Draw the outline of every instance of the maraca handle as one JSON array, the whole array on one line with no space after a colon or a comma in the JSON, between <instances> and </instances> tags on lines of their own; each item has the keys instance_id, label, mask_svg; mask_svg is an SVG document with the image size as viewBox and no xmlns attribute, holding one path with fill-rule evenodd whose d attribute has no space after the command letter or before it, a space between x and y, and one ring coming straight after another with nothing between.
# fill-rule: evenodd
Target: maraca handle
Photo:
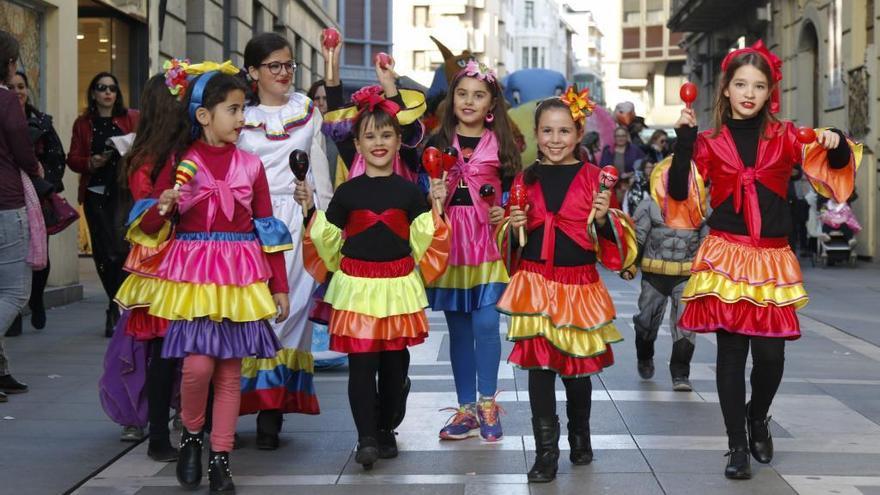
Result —
<instances>
[{"instance_id":1,"label":"maraca handle","mask_svg":"<svg viewBox=\"0 0 880 495\"><path fill-rule=\"evenodd\" d=\"M520 247L525 247L526 243L525 231L523 226L519 226L518 231L519 243Z\"/></svg>"},{"instance_id":2,"label":"maraca handle","mask_svg":"<svg viewBox=\"0 0 880 495\"><path fill-rule=\"evenodd\" d=\"M160 215L165 216L167 212L168 208L167 208L163 205L159 206L159 211ZM176 182L173 188L174 191L179 191L182 186L182 184L178 182L177 184Z\"/></svg>"}]
</instances>

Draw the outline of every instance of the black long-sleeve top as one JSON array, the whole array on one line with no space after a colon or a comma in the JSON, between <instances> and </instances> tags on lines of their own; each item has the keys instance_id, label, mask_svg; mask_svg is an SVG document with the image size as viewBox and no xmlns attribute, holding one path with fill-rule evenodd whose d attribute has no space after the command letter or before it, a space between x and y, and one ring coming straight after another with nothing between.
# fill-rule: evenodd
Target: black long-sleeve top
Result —
<instances>
[{"instance_id":1,"label":"black long-sleeve top","mask_svg":"<svg viewBox=\"0 0 880 495\"><path fill-rule=\"evenodd\" d=\"M688 179L690 171L690 164L699 131L696 127L684 126L676 130L677 138L673 160L669 175L669 196L676 200L682 201L688 198ZM788 203L757 180L756 184L761 220L761 238L787 237L793 227ZM730 132L739 155L745 167L755 167L763 117L759 115L750 119L727 119L725 123ZM743 211L735 212L733 195L714 208L707 223L710 228L738 235L749 235ZM831 129L840 136L840 145L828 152L829 165L835 169L845 167L850 160L850 151L844 135L838 129Z\"/></svg>"}]
</instances>

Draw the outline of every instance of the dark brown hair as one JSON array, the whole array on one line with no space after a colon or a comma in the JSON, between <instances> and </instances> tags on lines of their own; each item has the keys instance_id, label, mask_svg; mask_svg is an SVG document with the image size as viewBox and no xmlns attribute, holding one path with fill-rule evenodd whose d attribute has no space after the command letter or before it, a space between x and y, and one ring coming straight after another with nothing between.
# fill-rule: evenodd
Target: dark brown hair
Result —
<instances>
[{"instance_id":1,"label":"dark brown hair","mask_svg":"<svg viewBox=\"0 0 880 495\"><path fill-rule=\"evenodd\" d=\"M494 133L498 143L498 157L501 167L503 177L512 177L522 169L520 153L514 138L513 123L508 116L506 108L506 102L498 82L490 82L483 80L482 82L487 86L493 99L493 103L489 110L494 116L493 122L485 123L485 127ZM462 70L453 80L442 103L438 112L442 117L438 138L438 144L441 149L451 145L454 139L458 122L453 108L455 91L463 78L467 77Z\"/></svg>"},{"instance_id":2,"label":"dark brown hair","mask_svg":"<svg viewBox=\"0 0 880 495\"><path fill-rule=\"evenodd\" d=\"M87 106L83 114L94 117L98 116L97 103L93 94L100 79L107 77L112 78L117 88L115 101L113 106L111 115L114 117L122 116L127 113L127 108L125 107L122 89L115 75L108 72L100 72L93 77L86 91Z\"/></svg>"},{"instance_id":3,"label":"dark brown hair","mask_svg":"<svg viewBox=\"0 0 880 495\"><path fill-rule=\"evenodd\" d=\"M246 84L242 78L236 75L232 75L221 73L213 75L205 85L202 96L197 108L202 107L212 111L215 106L224 102L230 92L237 90L247 94L247 88ZM193 89L200 78L205 77L211 73L207 73L198 76L189 83L189 88L185 102L184 108L190 121L190 124L197 127L198 136L202 135L202 127L194 116L195 112L190 113L189 109L192 102Z\"/></svg>"},{"instance_id":4,"label":"dark brown hair","mask_svg":"<svg viewBox=\"0 0 880 495\"><path fill-rule=\"evenodd\" d=\"M156 74L147 81L141 96L141 112L135 138L131 150L122 161L120 172L120 180L124 188L128 186L128 180L135 171L150 162L153 168L150 172L151 180L155 183L162 168L168 159L179 157L192 143L189 122L183 106L175 96L171 95L165 83L164 74Z\"/></svg>"},{"instance_id":5,"label":"dark brown hair","mask_svg":"<svg viewBox=\"0 0 880 495\"><path fill-rule=\"evenodd\" d=\"M714 129L710 137L714 138L718 136L726 120L732 117L730 101L724 94L725 89L729 86L737 70L746 65L754 66L765 76L768 84L768 99L759 112L762 117L761 130L762 138L767 139L765 132L768 122L779 123L778 119L770 112L770 96L776 88L772 74L772 69L764 57L754 52L745 52L732 59L727 68L722 75L721 81L717 89L713 115L713 123Z\"/></svg>"},{"instance_id":6,"label":"dark brown hair","mask_svg":"<svg viewBox=\"0 0 880 495\"><path fill-rule=\"evenodd\" d=\"M569 106L558 97L551 97L543 100L536 105L534 120L534 130L537 131L542 114L547 111L553 109L558 109L563 110L569 115ZM535 162L531 165L525 168L523 179L526 184L534 184L539 179L535 165L539 163L542 157L542 153L538 150ZM580 133L583 131L583 124L581 121L573 120L577 132ZM575 157L578 158L579 148L580 142L579 141L574 150Z\"/></svg>"},{"instance_id":7,"label":"dark brown hair","mask_svg":"<svg viewBox=\"0 0 880 495\"><path fill-rule=\"evenodd\" d=\"M368 127L371 122L375 130L381 129L388 126L392 127L398 136L402 136L402 128L397 118L391 115L379 108L373 110L365 109L358 114L353 124L352 131L354 139L359 139L362 131L365 131Z\"/></svg>"},{"instance_id":8,"label":"dark brown hair","mask_svg":"<svg viewBox=\"0 0 880 495\"><path fill-rule=\"evenodd\" d=\"M314 101L318 89L327 85L324 79L320 79L312 83L307 92L307 96Z\"/></svg>"},{"instance_id":9,"label":"dark brown hair","mask_svg":"<svg viewBox=\"0 0 880 495\"><path fill-rule=\"evenodd\" d=\"M5 84L12 74L9 73L9 63L18 59L20 54L20 45L16 38L6 31L0 29L0 84Z\"/></svg>"},{"instance_id":10,"label":"dark brown hair","mask_svg":"<svg viewBox=\"0 0 880 495\"><path fill-rule=\"evenodd\" d=\"M285 37L273 32L265 32L255 36L247 43L244 53L244 72L247 73L251 67L259 69L261 63L269 57L274 52L286 48L290 51L291 57L295 56L293 48L290 42ZM248 94L249 99L248 105L256 105L260 103L258 92L255 84L251 89L252 92Z\"/></svg>"}]
</instances>

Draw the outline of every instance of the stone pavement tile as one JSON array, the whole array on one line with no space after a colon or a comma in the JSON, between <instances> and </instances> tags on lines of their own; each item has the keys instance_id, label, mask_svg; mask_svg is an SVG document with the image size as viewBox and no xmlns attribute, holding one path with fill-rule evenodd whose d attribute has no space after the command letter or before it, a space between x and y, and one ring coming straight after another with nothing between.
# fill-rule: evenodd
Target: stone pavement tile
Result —
<instances>
[{"instance_id":1,"label":"stone pavement tile","mask_svg":"<svg viewBox=\"0 0 880 495\"><path fill-rule=\"evenodd\" d=\"M650 403L647 408L644 403L632 402L617 402L616 404L632 434L645 435L712 435L721 434L725 431L722 416L718 404L710 403L670 403L662 402Z\"/></svg>"},{"instance_id":2,"label":"stone pavement tile","mask_svg":"<svg viewBox=\"0 0 880 495\"><path fill-rule=\"evenodd\" d=\"M561 452L559 462L559 473L579 475L606 473L648 473L652 470L640 452L636 450L594 449L594 459L591 464L584 466L573 465L569 460L569 445L564 432L560 439L560 446ZM530 469L535 459L535 453L532 449L526 452L526 470Z\"/></svg>"},{"instance_id":3,"label":"stone pavement tile","mask_svg":"<svg viewBox=\"0 0 880 495\"><path fill-rule=\"evenodd\" d=\"M796 493L784 479L780 477L778 473L771 468L752 461L751 465L753 476L752 480L728 480L723 475L725 463L720 463L714 472L702 474L656 473L657 478L665 493L679 495L704 495L708 494L717 495L795 495Z\"/></svg>"},{"instance_id":4,"label":"stone pavement tile","mask_svg":"<svg viewBox=\"0 0 880 495\"><path fill-rule=\"evenodd\" d=\"M404 451L395 459L381 459L375 464L373 469L366 474L370 475L432 475L455 474L477 475L496 474L523 474L527 472L526 462L522 451L481 450L476 451L427 452L423 451ZM356 475L365 474L362 466L352 460L345 466L344 475Z\"/></svg>"},{"instance_id":5,"label":"stone pavement tile","mask_svg":"<svg viewBox=\"0 0 880 495\"><path fill-rule=\"evenodd\" d=\"M451 369L447 371L448 375L448 379L436 380L420 380L411 378L412 384L411 392L455 392L455 387L454 380ZM501 391L510 391L517 390L513 379L499 379L497 389ZM441 403L438 407L444 407ZM501 366L507 366L503 364Z\"/></svg>"},{"instance_id":6,"label":"stone pavement tile","mask_svg":"<svg viewBox=\"0 0 880 495\"><path fill-rule=\"evenodd\" d=\"M293 495L347 495L351 493L353 488L351 485L311 485L269 486L237 484L236 493L240 495L277 495L281 493ZM359 495L453 495L464 495L464 485L435 485L431 484L417 485L373 485L357 486L356 490ZM133 495L167 495L171 493L190 493L177 488L161 487L144 487ZM116 495L116 492L94 492L94 495ZM84 491L80 494L93 495L93 493ZM203 492L207 493L206 488L202 487Z\"/></svg>"},{"instance_id":7,"label":"stone pavement tile","mask_svg":"<svg viewBox=\"0 0 880 495\"><path fill-rule=\"evenodd\" d=\"M566 495L579 494L602 495L659 495L664 493L653 475L638 473L604 473L596 474L585 472L576 474L559 474L554 482L543 484L534 484L529 486L531 495Z\"/></svg>"},{"instance_id":8,"label":"stone pavement tile","mask_svg":"<svg viewBox=\"0 0 880 495\"><path fill-rule=\"evenodd\" d=\"M723 450L714 451L695 451L646 449L641 451L646 457L652 471L656 473L670 473L691 474L722 473L727 461Z\"/></svg>"},{"instance_id":9,"label":"stone pavement tile","mask_svg":"<svg viewBox=\"0 0 880 495\"><path fill-rule=\"evenodd\" d=\"M863 475L880 476L880 454L815 453L799 452L782 452L778 455L775 455L771 466L778 472L788 475L822 475L845 476L858 476Z\"/></svg>"},{"instance_id":10,"label":"stone pavement tile","mask_svg":"<svg viewBox=\"0 0 880 495\"><path fill-rule=\"evenodd\" d=\"M839 400L852 409L874 422L880 424L880 386L857 385L835 384L820 384L819 386L823 391Z\"/></svg>"}]
</instances>

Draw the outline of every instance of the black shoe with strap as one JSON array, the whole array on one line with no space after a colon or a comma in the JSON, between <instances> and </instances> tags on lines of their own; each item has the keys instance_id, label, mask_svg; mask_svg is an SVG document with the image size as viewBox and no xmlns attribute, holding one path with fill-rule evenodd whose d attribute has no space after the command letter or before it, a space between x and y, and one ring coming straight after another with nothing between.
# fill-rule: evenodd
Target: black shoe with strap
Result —
<instances>
[{"instance_id":1,"label":"black shoe with strap","mask_svg":"<svg viewBox=\"0 0 880 495\"><path fill-rule=\"evenodd\" d=\"M408 376L404 378L403 390L399 405L399 409L395 412L390 422L392 430L397 428L401 424L405 417L407 401L411 388L411 381Z\"/></svg>"},{"instance_id":2,"label":"black shoe with strap","mask_svg":"<svg viewBox=\"0 0 880 495\"><path fill-rule=\"evenodd\" d=\"M567 406L568 425L568 439L570 447L570 460L573 465L589 465L593 460L593 453L591 445L589 418L589 409L578 409Z\"/></svg>"},{"instance_id":3,"label":"black shoe with strap","mask_svg":"<svg viewBox=\"0 0 880 495\"><path fill-rule=\"evenodd\" d=\"M751 417L750 409L750 403L746 404L747 415L746 420L749 448L756 461L766 464L771 462L774 454L772 435L769 430L770 416L766 416L762 418L755 418Z\"/></svg>"},{"instance_id":4,"label":"black shoe with strap","mask_svg":"<svg viewBox=\"0 0 880 495\"><path fill-rule=\"evenodd\" d=\"M209 459L208 472L210 494L234 494L236 491L229 466L229 452L217 452L211 451Z\"/></svg>"},{"instance_id":5,"label":"black shoe with strap","mask_svg":"<svg viewBox=\"0 0 880 495\"><path fill-rule=\"evenodd\" d=\"M729 450L727 454L728 460L725 470L725 477L729 479L746 480L752 477L750 465L750 457L747 447L736 447Z\"/></svg>"},{"instance_id":6,"label":"black shoe with strap","mask_svg":"<svg viewBox=\"0 0 880 495\"><path fill-rule=\"evenodd\" d=\"M654 377L655 369L653 359L647 359L643 360L637 360L637 370L640 377L645 380L648 380Z\"/></svg>"},{"instance_id":7,"label":"black shoe with strap","mask_svg":"<svg viewBox=\"0 0 880 495\"><path fill-rule=\"evenodd\" d=\"M203 446L203 432L194 434L184 430L181 436L180 449L176 469L177 480L182 487L191 490L197 489L202 480L202 465L201 458Z\"/></svg>"},{"instance_id":8,"label":"black shoe with strap","mask_svg":"<svg viewBox=\"0 0 880 495\"><path fill-rule=\"evenodd\" d=\"M17 394L26 393L29 389L27 385L16 380L10 373L6 375L0 376L0 391L4 392L7 394Z\"/></svg>"},{"instance_id":9,"label":"black shoe with strap","mask_svg":"<svg viewBox=\"0 0 880 495\"><path fill-rule=\"evenodd\" d=\"M259 450L275 450L279 448L280 442L280 433L283 422L283 414L278 410L265 410L259 412L257 416L257 428L256 445Z\"/></svg>"},{"instance_id":10,"label":"black shoe with strap","mask_svg":"<svg viewBox=\"0 0 880 495\"><path fill-rule=\"evenodd\" d=\"M383 430L381 429L377 431L378 453L378 459L389 459L398 457L399 453L396 441L396 432L389 430Z\"/></svg>"},{"instance_id":11,"label":"black shoe with strap","mask_svg":"<svg viewBox=\"0 0 880 495\"><path fill-rule=\"evenodd\" d=\"M172 462L177 460L179 456L178 450L174 448L166 437L165 439L157 440L149 439L147 454L149 458L157 462Z\"/></svg>"},{"instance_id":12,"label":"black shoe with strap","mask_svg":"<svg viewBox=\"0 0 880 495\"><path fill-rule=\"evenodd\" d=\"M533 417L532 422L536 448L536 456L535 463L527 474L528 483L546 483L554 480L558 469L558 461L560 452L558 444L560 433L560 427L557 415L545 417Z\"/></svg>"},{"instance_id":13,"label":"black shoe with strap","mask_svg":"<svg viewBox=\"0 0 880 495\"><path fill-rule=\"evenodd\" d=\"M364 470L371 470L374 464L379 458L378 441L372 437L361 437L359 439L354 461L362 465Z\"/></svg>"}]
</instances>

